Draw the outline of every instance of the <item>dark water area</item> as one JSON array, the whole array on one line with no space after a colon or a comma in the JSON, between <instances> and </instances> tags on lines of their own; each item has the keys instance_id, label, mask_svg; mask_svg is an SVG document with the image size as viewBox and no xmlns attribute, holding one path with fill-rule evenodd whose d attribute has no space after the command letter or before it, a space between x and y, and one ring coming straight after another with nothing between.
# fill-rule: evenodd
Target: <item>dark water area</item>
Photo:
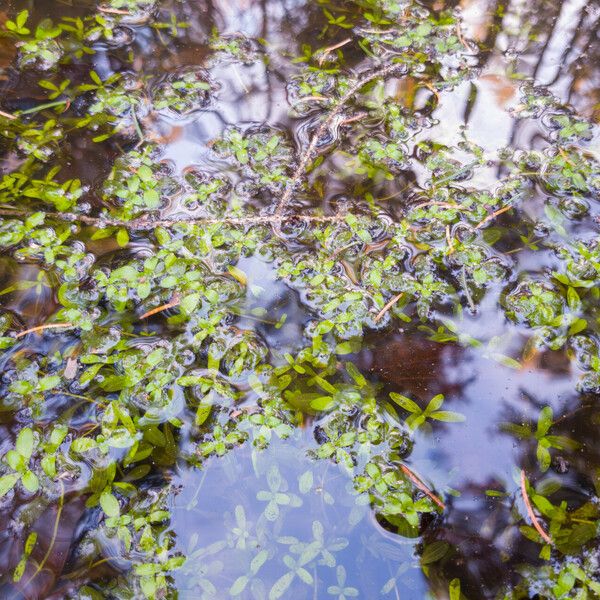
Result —
<instances>
[{"instance_id":1,"label":"dark water area","mask_svg":"<svg viewBox=\"0 0 600 600\"><path fill-rule=\"evenodd\" d=\"M0 0L0 556L0 598L364 599L588 599L600 597L600 129L600 3L593 1L308 1Z\"/></svg>"}]
</instances>

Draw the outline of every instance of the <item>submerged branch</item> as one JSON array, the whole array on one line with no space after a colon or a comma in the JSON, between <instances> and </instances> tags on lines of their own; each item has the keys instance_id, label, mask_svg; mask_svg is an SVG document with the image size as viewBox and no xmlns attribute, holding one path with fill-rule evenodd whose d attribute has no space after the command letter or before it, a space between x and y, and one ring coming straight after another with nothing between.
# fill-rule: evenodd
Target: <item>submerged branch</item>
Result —
<instances>
[{"instance_id":1,"label":"submerged branch","mask_svg":"<svg viewBox=\"0 0 600 600\"><path fill-rule=\"evenodd\" d=\"M530 518L534 527L542 539L547 543L551 545L553 544L552 540L542 527L532 508L527 491L527 484L525 471L522 468L521 473L521 492L528 515Z\"/></svg>"},{"instance_id":2,"label":"submerged branch","mask_svg":"<svg viewBox=\"0 0 600 600\"><path fill-rule=\"evenodd\" d=\"M418 488L423 492L436 504L443 510L445 510L445 505L442 500L435 495L420 479L418 476L405 465L401 463L400 467L403 472L407 475L416 486Z\"/></svg>"},{"instance_id":3,"label":"submerged branch","mask_svg":"<svg viewBox=\"0 0 600 600\"><path fill-rule=\"evenodd\" d=\"M146 216L127 221L101 217L95 217L69 212L44 212L48 218L69 222L81 223L99 228L112 227L121 227L133 231L151 230L157 227L169 227L179 223L202 224L256 225L262 224L275 226L275 230L279 235L282 222L297 220L311 222L339 222L345 219L345 215L316 216L292 214L284 215L283 213L299 183L305 175L309 164L312 159L319 141L345 106L361 88L375 79L384 78L403 69L402 64L392 63L362 76L346 91L318 127L304 152L300 155L299 162L276 207L275 214L240 217L206 218L165 218L153 220ZM5 207L0 209L0 215L26 218L34 213ZM142 133L137 124L138 136Z\"/></svg>"},{"instance_id":4,"label":"submerged branch","mask_svg":"<svg viewBox=\"0 0 600 600\"><path fill-rule=\"evenodd\" d=\"M133 231L144 231L151 230L157 227L170 227L182 223L193 225L198 224L212 225L217 224L244 225L279 224L288 221L325 222L342 222L345 218L345 214L328 215L300 215L296 214L280 215L260 215L240 217L206 218L202 217L194 218L167 218L151 219L146 216L127 221L101 217L93 217L76 213L66 212L29 211L7 208L0 208L0 216L12 216L22 218L26 218L38 212L43 212L47 218L68 222L78 223L99 228L112 227L121 227Z\"/></svg>"},{"instance_id":5,"label":"submerged branch","mask_svg":"<svg viewBox=\"0 0 600 600\"><path fill-rule=\"evenodd\" d=\"M15 338L19 338L31 333L54 328L66 328L73 327L73 323L48 323L50 324L45 324L33 327L26 330L20 332L15 335Z\"/></svg>"},{"instance_id":6,"label":"submerged branch","mask_svg":"<svg viewBox=\"0 0 600 600\"><path fill-rule=\"evenodd\" d=\"M380 69L368 73L361 77L346 91L321 123L312 137L307 147L300 156L299 162L278 203L275 211L275 215L281 215L290 201L293 194L299 183L305 175L309 163L312 159L318 143L321 138L344 107L357 93L364 86L377 78L386 77L400 70L403 66L397 63L393 63L387 65Z\"/></svg>"},{"instance_id":7,"label":"submerged branch","mask_svg":"<svg viewBox=\"0 0 600 600\"><path fill-rule=\"evenodd\" d=\"M158 313L175 307L179 305L181 301L179 296L176 294L171 301L148 311L141 315L140 320L145 319Z\"/></svg>"},{"instance_id":8,"label":"submerged branch","mask_svg":"<svg viewBox=\"0 0 600 600\"><path fill-rule=\"evenodd\" d=\"M400 291L400 293L396 295L389 301L386 304L382 309L376 316L374 319L374 323L379 322L388 311L390 309L401 299L404 293Z\"/></svg>"}]
</instances>

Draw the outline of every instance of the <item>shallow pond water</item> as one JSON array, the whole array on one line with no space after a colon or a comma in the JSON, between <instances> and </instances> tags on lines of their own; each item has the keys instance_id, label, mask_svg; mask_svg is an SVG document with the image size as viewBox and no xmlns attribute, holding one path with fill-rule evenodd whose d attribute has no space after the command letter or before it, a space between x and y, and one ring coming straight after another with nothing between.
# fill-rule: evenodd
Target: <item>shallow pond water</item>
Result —
<instances>
[{"instance_id":1,"label":"shallow pond water","mask_svg":"<svg viewBox=\"0 0 600 600\"><path fill-rule=\"evenodd\" d=\"M533 2L375 0L333 1L169 0L0 0L0 598L289 598L584 599L600 597L600 285L599 3L594 1Z\"/></svg>"}]
</instances>

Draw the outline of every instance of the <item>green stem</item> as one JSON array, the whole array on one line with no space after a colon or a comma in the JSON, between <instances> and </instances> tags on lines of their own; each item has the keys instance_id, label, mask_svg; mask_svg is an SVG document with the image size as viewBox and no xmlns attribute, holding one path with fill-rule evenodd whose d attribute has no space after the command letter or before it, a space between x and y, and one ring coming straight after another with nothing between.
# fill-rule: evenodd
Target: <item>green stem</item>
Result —
<instances>
[{"instance_id":1,"label":"green stem","mask_svg":"<svg viewBox=\"0 0 600 600\"><path fill-rule=\"evenodd\" d=\"M59 500L57 512L52 537L47 551L42 560L35 571L22 588L26 589L43 569L49 558L57 538L59 524L64 504L64 484L59 480L61 488L61 494Z\"/></svg>"},{"instance_id":2,"label":"green stem","mask_svg":"<svg viewBox=\"0 0 600 600\"><path fill-rule=\"evenodd\" d=\"M19 111L18 116L22 116L30 114L36 113L45 109L60 106L68 103L70 101L66 99L43 104L20 112Z\"/></svg>"},{"instance_id":3,"label":"green stem","mask_svg":"<svg viewBox=\"0 0 600 600\"><path fill-rule=\"evenodd\" d=\"M144 139L144 135L138 120L135 110L134 106L132 104L131 109L131 114L134 126L134 127L139 138L139 144L143 143Z\"/></svg>"}]
</instances>

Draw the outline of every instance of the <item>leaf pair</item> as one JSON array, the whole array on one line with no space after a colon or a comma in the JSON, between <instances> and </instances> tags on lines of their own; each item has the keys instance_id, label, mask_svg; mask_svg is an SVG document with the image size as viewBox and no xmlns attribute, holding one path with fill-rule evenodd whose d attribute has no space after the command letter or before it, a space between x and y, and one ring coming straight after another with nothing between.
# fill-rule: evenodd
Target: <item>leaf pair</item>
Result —
<instances>
[{"instance_id":1,"label":"leaf pair","mask_svg":"<svg viewBox=\"0 0 600 600\"><path fill-rule=\"evenodd\" d=\"M428 404L425 409L421 409L417 403L410 399L400 394L392 392L389 397L399 406L410 413L410 416L406 418L405 423L410 429L415 430L426 423L427 419L445 422L461 422L465 420L464 415L451 411L439 410L444 402L444 397L441 393L433 397Z\"/></svg>"}]
</instances>

